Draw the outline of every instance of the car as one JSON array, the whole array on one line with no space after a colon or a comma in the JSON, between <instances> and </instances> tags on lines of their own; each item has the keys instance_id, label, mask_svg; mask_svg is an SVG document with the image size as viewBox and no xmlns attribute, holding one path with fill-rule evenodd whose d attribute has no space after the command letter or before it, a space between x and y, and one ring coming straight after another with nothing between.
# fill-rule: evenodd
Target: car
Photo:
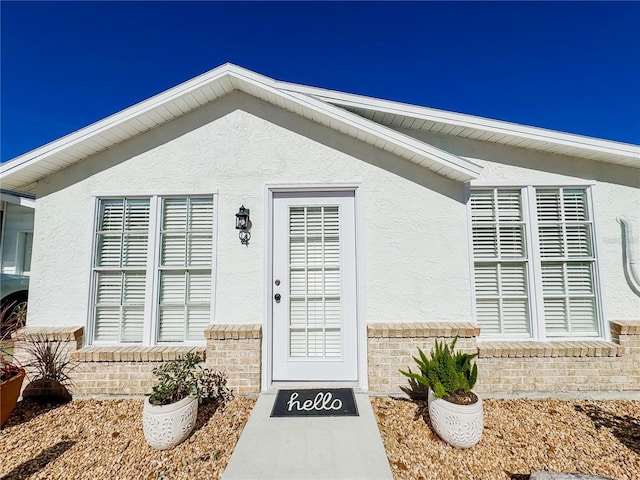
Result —
<instances>
[{"instance_id":1,"label":"car","mask_svg":"<svg viewBox=\"0 0 640 480\"><path fill-rule=\"evenodd\" d=\"M7 337L18 328L24 326L28 302L29 277L27 276L0 273L0 340Z\"/></svg>"}]
</instances>

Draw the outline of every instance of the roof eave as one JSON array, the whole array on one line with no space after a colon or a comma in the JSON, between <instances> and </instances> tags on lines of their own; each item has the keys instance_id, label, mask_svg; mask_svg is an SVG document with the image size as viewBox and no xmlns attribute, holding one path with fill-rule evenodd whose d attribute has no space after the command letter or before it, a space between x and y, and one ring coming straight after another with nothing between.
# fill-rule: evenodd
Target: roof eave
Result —
<instances>
[{"instance_id":1,"label":"roof eave","mask_svg":"<svg viewBox=\"0 0 640 480\"><path fill-rule=\"evenodd\" d=\"M231 64L225 64L197 77L141 102L59 139L13 159L0 166L0 175L8 188L20 189L29 188L40 179L83 158L93 155L120 142L115 142L102 148L94 150L87 154L73 152L74 146L81 150L83 143L116 129L146 113L167 105L171 102L176 102L201 88L224 85L221 91L228 93L229 88L258 96L266 92L265 100L278 97L285 102L292 102L328 118L326 125L334 127L331 120L347 125L391 144L406 157L443 175L455 180L464 182L478 177L481 167L469 161L443 151L389 128L366 119L316 98L292 91L284 91L278 88L278 82L270 78ZM34 170L38 163L52 159L56 155L60 157L66 156L69 158L59 161L63 166L39 173ZM165 120L168 121L188 112L183 112ZM143 133L160 124L159 123L138 133ZM134 135L119 141L125 141ZM307 117L313 120L313 115Z\"/></svg>"},{"instance_id":2,"label":"roof eave","mask_svg":"<svg viewBox=\"0 0 640 480\"><path fill-rule=\"evenodd\" d=\"M582 153L595 152L612 156L610 163L617 163L640 168L640 146L619 142L524 125L465 114L445 111L436 109L358 95L280 82L277 86L283 90L294 91L315 97L329 103L345 107L353 107L447 124L547 143L566 146L575 149L576 157Z\"/></svg>"}]
</instances>

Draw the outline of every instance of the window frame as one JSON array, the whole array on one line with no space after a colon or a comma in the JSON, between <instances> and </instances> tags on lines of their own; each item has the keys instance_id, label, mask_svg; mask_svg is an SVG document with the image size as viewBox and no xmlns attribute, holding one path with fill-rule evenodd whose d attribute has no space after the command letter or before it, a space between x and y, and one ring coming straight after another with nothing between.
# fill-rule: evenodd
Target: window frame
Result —
<instances>
[{"instance_id":1,"label":"window frame","mask_svg":"<svg viewBox=\"0 0 640 480\"><path fill-rule=\"evenodd\" d=\"M164 199L211 198L213 211L212 217L211 248L211 282L209 312L210 324L214 324L217 262L218 208L218 192L208 192L206 193L172 194L135 194L131 195L123 194L93 195L94 215L92 233L92 244L89 274L89 295L87 309L86 344L100 346L125 346L138 347L184 345L192 345L197 346L206 344L206 340L187 340L179 342L164 342L158 341L159 328L159 314L160 276L162 271L161 258L161 241L162 203ZM145 273L145 289L142 342L136 342L108 341L95 339L96 319L96 295L97 291L96 260L99 245L98 238L98 228L100 220L100 205L103 200L123 200L125 199L149 199L149 224L146 265L144 269Z\"/></svg>"},{"instance_id":2,"label":"window frame","mask_svg":"<svg viewBox=\"0 0 640 480\"><path fill-rule=\"evenodd\" d=\"M479 336L479 341L540 341L557 340L566 341L592 339L610 340L610 333L606 325L602 297L602 277L599 258L600 238L594 205L597 187L596 182L505 182L473 181L466 184L465 193L465 203L467 214L467 231L470 273L470 279L473 321L478 325L478 317L475 278L475 264L472 221L471 194L473 190L504 189L517 189L521 191L523 217L525 225L525 241L528 245L526 261L528 265L527 282L529 305L530 336L519 335L487 334ZM558 335L547 333L544 315L544 294L542 282L542 266L544 259L541 257L536 204L536 191L546 189L579 189L585 189L586 205L591 227L592 264L593 268L593 285L597 319L596 326L597 334L584 333L584 335L569 333Z\"/></svg>"}]
</instances>

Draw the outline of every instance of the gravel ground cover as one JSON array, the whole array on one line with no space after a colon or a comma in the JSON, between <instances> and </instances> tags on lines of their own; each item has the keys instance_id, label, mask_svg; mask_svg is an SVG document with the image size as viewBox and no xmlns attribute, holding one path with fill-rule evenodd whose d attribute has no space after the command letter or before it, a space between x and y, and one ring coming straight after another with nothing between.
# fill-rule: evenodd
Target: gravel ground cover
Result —
<instances>
[{"instance_id":1,"label":"gravel ground cover","mask_svg":"<svg viewBox=\"0 0 640 480\"><path fill-rule=\"evenodd\" d=\"M207 404L200 406L195 430L186 441L169 451L152 450L145 441L142 429L142 400L79 400L56 407L24 401L20 402L0 432L0 480L49 479L218 479L225 468L256 400L235 397L223 410Z\"/></svg>"},{"instance_id":2,"label":"gravel ground cover","mask_svg":"<svg viewBox=\"0 0 640 480\"><path fill-rule=\"evenodd\" d=\"M484 399L485 426L482 441L471 450L458 450L441 441L430 426L426 402L412 402L407 400L375 397L372 402L391 468L395 479L482 480L527 480L533 471L550 471L599 475L619 480L640 480L640 401L614 401L512 400Z\"/></svg>"},{"instance_id":3,"label":"gravel ground cover","mask_svg":"<svg viewBox=\"0 0 640 480\"><path fill-rule=\"evenodd\" d=\"M526 480L533 471L543 470L586 473L622 480L640 480L640 402L629 401L498 400L484 399L485 427L482 441L471 450L456 450L440 440L430 427L426 403L373 396L372 404L395 479L482 480ZM0 432L0 480L35 479L219 479L256 401L245 398L234 398L222 412L206 405L200 407L195 431L187 441L170 451L160 452L147 447L141 427L142 400L79 400L56 408L22 401Z\"/></svg>"}]
</instances>

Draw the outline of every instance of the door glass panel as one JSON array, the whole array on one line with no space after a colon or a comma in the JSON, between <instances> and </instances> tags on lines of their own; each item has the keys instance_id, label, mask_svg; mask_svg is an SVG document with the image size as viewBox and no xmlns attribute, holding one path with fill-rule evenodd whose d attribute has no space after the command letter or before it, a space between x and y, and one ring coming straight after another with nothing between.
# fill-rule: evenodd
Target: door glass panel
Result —
<instances>
[{"instance_id":1,"label":"door glass panel","mask_svg":"<svg viewBox=\"0 0 640 480\"><path fill-rule=\"evenodd\" d=\"M342 353L342 337L340 311L341 297L341 289L339 221L339 206L312 206L306 207L289 207L289 269L290 273L289 292L289 357L306 358L340 357Z\"/></svg>"}]
</instances>

